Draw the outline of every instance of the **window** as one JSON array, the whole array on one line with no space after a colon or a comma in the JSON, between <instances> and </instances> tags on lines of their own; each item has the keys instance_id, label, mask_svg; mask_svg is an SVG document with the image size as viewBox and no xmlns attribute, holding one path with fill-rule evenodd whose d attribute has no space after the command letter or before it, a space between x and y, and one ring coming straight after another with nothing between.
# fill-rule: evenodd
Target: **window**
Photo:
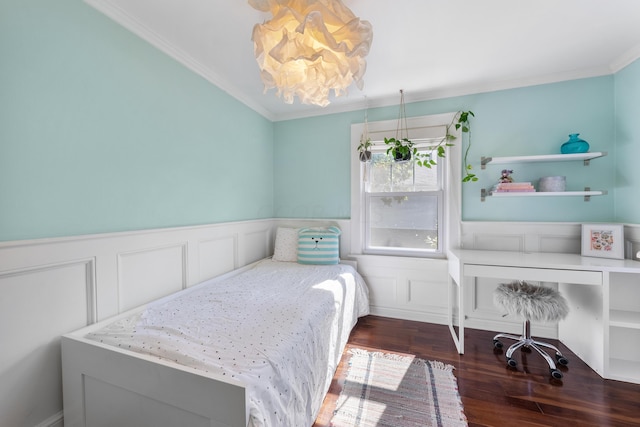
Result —
<instances>
[{"instance_id":1,"label":"window","mask_svg":"<svg viewBox=\"0 0 640 427\"><path fill-rule=\"evenodd\" d=\"M458 224L460 220L451 215L455 191L450 191L449 169L457 169L460 176L458 147L448 147L446 157L438 159L438 164L430 168L418 166L412 161L396 162L386 154L387 147L384 143L384 137L395 136L397 121L369 122L369 132L374 144L372 148L372 161L368 163L359 162L354 148L356 162L352 161L353 168L357 170L357 174L352 173L352 194L353 199L352 218L359 220L359 225L353 226L353 238L361 253L383 255L433 257L444 257L449 237L458 235L451 232L451 218ZM420 152L427 152L446 135L446 126L451 123L452 114L410 119L409 136ZM363 125L352 125L352 146L354 137L358 141ZM450 167L455 165L457 158L458 168Z\"/></svg>"},{"instance_id":2,"label":"window","mask_svg":"<svg viewBox=\"0 0 640 427\"><path fill-rule=\"evenodd\" d=\"M441 180L443 164L430 168L416 166L414 162L395 162L382 150L373 153L371 164L362 165L368 180L364 185L366 231L365 238L365 253L377 253L440 252L442 237L438 225L442 223L443 197L442 178Z\"/></svg>"}]
</instances>

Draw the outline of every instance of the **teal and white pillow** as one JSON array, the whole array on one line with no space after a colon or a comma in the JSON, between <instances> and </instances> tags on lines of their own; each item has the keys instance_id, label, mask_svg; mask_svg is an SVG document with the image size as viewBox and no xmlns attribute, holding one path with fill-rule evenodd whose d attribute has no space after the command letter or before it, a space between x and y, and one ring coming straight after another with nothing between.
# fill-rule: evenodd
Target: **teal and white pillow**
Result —
<instances>
[{"instance_id":1,"label":"teal and white pillow","mask_svg":"<svg viewBox=\"0 0 640 427\"><path fill-rule=\"evenodd\" d=\"M339 237L341 233L339 227L332 226L324 228L304 228L299 230L298 235L297 261L300 264L331 265L340 263L339 252Z\"/></svg>"}]
</instances>

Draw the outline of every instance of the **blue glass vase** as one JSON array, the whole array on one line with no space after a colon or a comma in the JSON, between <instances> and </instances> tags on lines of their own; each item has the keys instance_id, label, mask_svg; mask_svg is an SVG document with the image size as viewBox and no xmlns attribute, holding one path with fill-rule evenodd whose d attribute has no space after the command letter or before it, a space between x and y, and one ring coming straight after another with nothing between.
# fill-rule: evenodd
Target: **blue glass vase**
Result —
<instances>
[{"instance_id":1,"label":"blue glass vase","mask_svg":"<svg viewBox=\"0 0 640 427\"><path fill-rule=\"evenodd\" d=\"M583 153L588 152L589 148L588 142L580 138L578 133L568 135L570 139L561 145L561 153L564 154Z\"/></svg>"}]
</instances>

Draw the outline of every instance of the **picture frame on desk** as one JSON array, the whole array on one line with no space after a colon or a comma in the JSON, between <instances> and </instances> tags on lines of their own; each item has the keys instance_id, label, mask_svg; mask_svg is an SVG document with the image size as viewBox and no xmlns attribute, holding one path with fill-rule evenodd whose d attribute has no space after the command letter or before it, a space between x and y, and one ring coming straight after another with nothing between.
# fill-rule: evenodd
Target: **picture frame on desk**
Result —
<instances>
[{"instance_id":1,"label":"picture frame on desk","mask_svg":"<svg viewBox=\"0 0 640 427\"><path fill-rule=\"evenodd\" d=\"M581 256L619 259L624 259L624 250L625 246L624 237L624 226L620 224L582 224L582 235Z\"/></svg>"}]
</instances>

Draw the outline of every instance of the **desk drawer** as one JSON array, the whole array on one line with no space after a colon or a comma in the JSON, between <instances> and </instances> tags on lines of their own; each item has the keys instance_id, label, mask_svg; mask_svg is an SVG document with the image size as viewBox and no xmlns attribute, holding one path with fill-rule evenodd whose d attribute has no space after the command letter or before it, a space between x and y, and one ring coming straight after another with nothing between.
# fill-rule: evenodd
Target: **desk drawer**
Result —
<instances>
[{"instance_id":1,"label":"desk drawer","mask_svg":"<svg viewBox=\"0 0 640 427\"><path fill-rule=\"evenodd\" d=\"M482 265L464 264L464 276L477 277L483 277L514 280L526 280L559 283L568 283L592 285L603 285L602 272L594 271L571 270L516 267L510 267Z\"/></svg>"}]
</instances>

